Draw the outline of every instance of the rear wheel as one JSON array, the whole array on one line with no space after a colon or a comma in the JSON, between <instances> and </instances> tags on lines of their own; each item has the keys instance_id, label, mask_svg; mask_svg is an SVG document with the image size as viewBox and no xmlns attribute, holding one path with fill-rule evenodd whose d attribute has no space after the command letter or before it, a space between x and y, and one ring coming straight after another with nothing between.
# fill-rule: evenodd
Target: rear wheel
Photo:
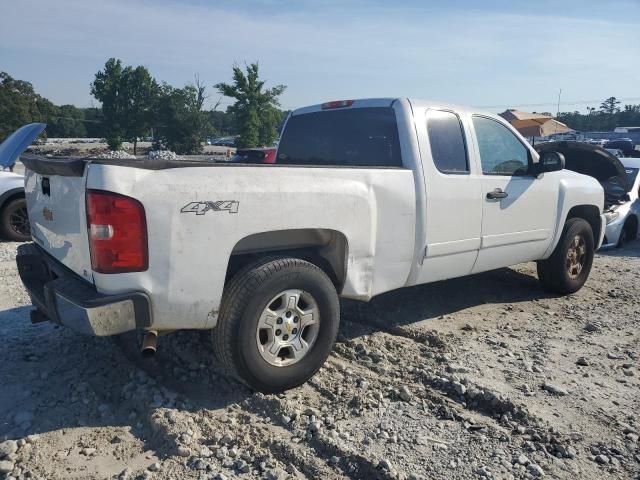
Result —
<instances>
[{"instance_id":1,"label":"rear wheel","mask_svg":"<svg viewBox=\"0 0 640 480\"><path fill-rule=\"evenodd\" d=\"M22 242L31 240L29 220L28 218L26 200L23 198L18 198L8 202L0 214L0 230L3 236L9 240Z\"/></svg>"},{"instance_id":2,"label":"rear wheel","mask_svg":"<svg viewBox=\"0 0 640 480\"><path fill-rule=\"evenodd\" d=\"M315 374L329 355L337 334L339 322L339 301L334 285L326 274L317 266L301 259L270 257L261 260L240 270L227 285L223 297L218 324L213 331L213 339L217 357L232 374L252 388L265 393L279 392L302 384Z\"/></svg>"},{"instance_id":3,"label":"rear wheel","mask_svg":"<svg viewBox=\"0 0 640 480\"><path fill-rule=\"evenodd\" d=\"M564 294L573 293L579 290L587 280L592 266L594 254L594 242L593 233L590 225L586 220L579 218L570 218L565 224L562 236L554 252L547 260L539 261L537 265L538 277L544 289L552 292Z\"/></svg>"}]
</instances>

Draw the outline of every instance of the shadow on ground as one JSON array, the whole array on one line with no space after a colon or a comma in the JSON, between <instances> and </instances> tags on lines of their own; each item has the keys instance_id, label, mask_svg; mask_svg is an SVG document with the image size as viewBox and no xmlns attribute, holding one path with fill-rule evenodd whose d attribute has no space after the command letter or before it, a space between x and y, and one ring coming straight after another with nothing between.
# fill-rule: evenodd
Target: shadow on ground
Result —
<instances>
[{"instance_id":1,"label":"shadow on ground","mask_svg":"<svg viewBox=\"0 0 640 480\"><path fill-rule=\"evenodd\" d=\"M356 302L344 302L343 319L352 319L360 323L367 322L372 323L381 328L400 327L419 322L434 320L447 315L482 304L510 303L515 304L545 298L553 298L554 294L548 294L542 290L536 277L506 268L474 275L402 289L380 295L368 303Z\"/></svg>"},{"instance_id":2,"label":"shadow on ground","mask_svg":"<svg viewBox=\"0 0 640 480\"><path fill-rule=\"evenodd\" d=\"M21 438L27 435L86 426L126 428L148 450L153 450L160 456L176 455L177 443L166 431L153 425L153 417L159 408L176 409L183 411L220 410L242 402L253 395L251 391L227 376L215 360L209 332L186 331L160 337L158 353L148 360L140 355L140 335L136 333L125 334L114 339L87 337L49 323L29 325L29 306L0 311L0 335L4 336L0 349L0 385L4 386L0 399L0 438ZM481 304L524 302L547 297L540 289L536 278L510 269L502 270L389 292L368 303L344 301L342 310L343 320L339 337L342 342L389 327L405 326L420 321L427 321Z\"/></svg>"}]
</instances>

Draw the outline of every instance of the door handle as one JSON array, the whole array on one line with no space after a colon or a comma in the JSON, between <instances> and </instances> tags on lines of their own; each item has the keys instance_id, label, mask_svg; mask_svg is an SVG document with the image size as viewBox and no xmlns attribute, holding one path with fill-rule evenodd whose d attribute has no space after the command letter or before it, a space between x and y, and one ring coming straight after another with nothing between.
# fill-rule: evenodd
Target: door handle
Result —
<instances>
[{"instance_id":1,"label":"door handle","mask_svg":"<svg viewBox=\"0 0 640 480\"><path fill-rule=\"evenodd\" d=\"M486 196L487 199L502 199L508 197L508 193L499 188L497 188L492 191L487 193Z\"/></svg>"}]
</instances>

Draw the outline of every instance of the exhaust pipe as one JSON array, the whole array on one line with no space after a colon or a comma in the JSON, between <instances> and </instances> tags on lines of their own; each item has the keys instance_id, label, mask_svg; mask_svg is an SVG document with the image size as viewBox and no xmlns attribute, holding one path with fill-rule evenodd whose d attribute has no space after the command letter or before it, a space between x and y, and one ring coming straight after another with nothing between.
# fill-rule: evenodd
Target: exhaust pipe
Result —
<instances>
[{"instance_id":1,"label":"exhaust pipe","mask_svg":"<svg viewBox=\"0 0 640 480\"><path fill-rule=\"evenodd\" d=\"M158 332L156 331L146 331L142 343L141 352L144 357L149 357L153 356L156 352L157 348L157 344Z\"/></svg>"}]
</instances>

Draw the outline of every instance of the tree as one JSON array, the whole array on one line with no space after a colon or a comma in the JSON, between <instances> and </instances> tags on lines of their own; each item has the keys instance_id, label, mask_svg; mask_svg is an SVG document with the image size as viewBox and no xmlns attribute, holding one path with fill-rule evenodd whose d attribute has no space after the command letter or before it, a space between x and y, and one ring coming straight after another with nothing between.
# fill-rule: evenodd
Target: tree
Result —
<instances>
[{"instance_id":1,"label":"tree","mask_svg":"<svg viewBox=\"0 0 640 480\"><path fill-rule=\"evenodd\" d=\"M607 114L612 115L616 113L620 112L620 108L618 106L621 102L616 99L617 98L612 96L608 98L601 103L600 110L601 111Z\"/></svg>"},{"instance_id":2,"label":"tree","mask_svg":"<svg viewBox=\"0 0 640 480\"><path fill-rule=\"evenodd\" d=\"M84 123L87 137L94 138L105 138L104 119L102 109L93 107L82 108L85 120Z\"/></svg>"},{"instance_id":3,"label":"tree","mask_svg":"<svg viewBox=\"0 0 640 480\"><path fill-rule=\"evenodd\" d=\"M180 154L196 154L202 151L202 143L209 130L209 124L206 112L202 111L203 99L204 92L191 84L181 89L176 88L164 83L160 88L160 92L157 98L156 109L156 116L154 124L156 138L155 139L154 148L165 148Z\"/></svg>"},{"instance_id":4,"label":"tree","mask_svg":"<svg viewBox=\"0 0 640 480\"><path fill-rule=\"evenodd\" d=\"M239 66L233 66L233 84L219 83L214 86L222 95L236 99L235 104L228 108L228 112L234 115L237 123L237 129L239 136L236 145L243 148L270 145L277 137L278 133L277 129L281 116L278 97L287 89L284 85L277 85L268 89L264 88L265 81L259 80L259 70L257 62L246 66L246 75Z\"/></svg>"},{"instance_id":5,"label":"tree","mask_svg":"<svg viewBox=\"0 0 640 480\"><path fill-rule=\"evenodd\" d=\"M21 80L15 79L5 72L0 72L0 141L1 141L24 124L35 122L44 122L53 111L54 105L48 100L36 93L31 83Z\"/></svg>"},{"instance_id":6,"label":"tree","mask_svg":"<svg viewBox=\"0 0 640 480\"><path fill-rule=\"evenodd\" d=\"M231 136L237 134L235 116L232 112L226 111L228 112L216 111L215 109L207 112L206 113L212 134L219 136Z\"/></svg>"},{"instance_id":7,"label":"tree","mask_svg":"<svg viewBox=\"0 0 640 480\"><path fill-rule=\"evenodd\" d=\"M134 154L136 153L137 143L137 138L146 134L149 130L158 89L158 85L145 67L139 66L134 68L130 66L123 68L120 60L111 57L105 64L104 70L96 73L94 81L91 85L91 94L102 103L102 109L105 125L105 136L110 149L118 150L125 139L134 142Z\"/></svg>"},{"instance_id":8,"label":"tree","mask_svg":"<svg viewBox=\"0 0 640 480\"><path fill-rule=\"evenodd\" d=\"M77 138L86 136L85 120L84 111L72 105L64 105L60 106L55 106L47 119L47 128L48 136L53 137L70 137Z\"/></svg>"},{"instance_id":9,"label":"tree","mask_svg":"<svg viewBox=\"0 0 640 480\"><path fill-rule=\"evenodd\" d=\"M126 117L124 122L126 138L133 141L134 145L134 156L137 152L137 139L146 135L149 131L153 116L153 109L155 105L158 92L158 85L146 68L139 66L135 68L127 67L123 70L124 95L127 102L125 107Z\"/></svg>"}]
</instances>

